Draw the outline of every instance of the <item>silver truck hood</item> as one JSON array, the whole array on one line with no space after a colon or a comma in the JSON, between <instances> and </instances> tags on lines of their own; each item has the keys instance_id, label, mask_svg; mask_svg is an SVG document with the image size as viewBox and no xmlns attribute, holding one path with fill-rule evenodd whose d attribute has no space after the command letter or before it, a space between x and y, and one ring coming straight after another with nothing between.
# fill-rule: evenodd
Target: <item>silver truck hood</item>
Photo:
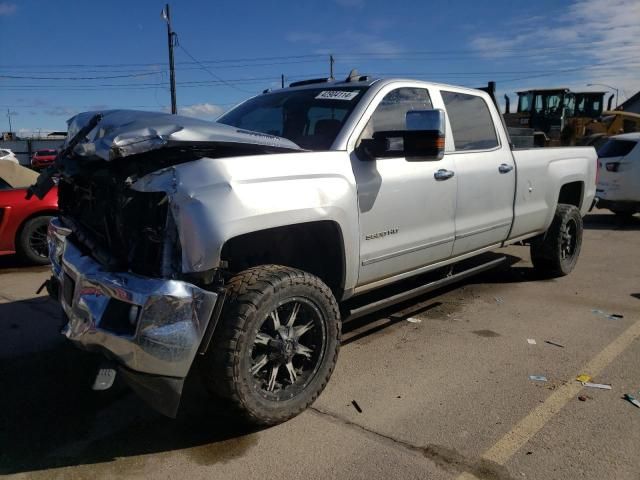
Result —
<instances>
[{"instance_id":1,"label":"silver truck hood","mask_svg":"<svg viewBox=\"0 0 640 480\"><path fill-rule=\"evenodd\" d=\"M109 110L79 113L68 121L67 143L97 114L101 114L102 118L95 127L72 149L75 155L86 157L98 157L107 161L168 147L195 146L249 146L264 147L264 153L302 150L299 146L285 138L241 129L223 124L165 113L130 110ZM257 153L263 150L257 147Z\"/></svg>"}]
</instances>

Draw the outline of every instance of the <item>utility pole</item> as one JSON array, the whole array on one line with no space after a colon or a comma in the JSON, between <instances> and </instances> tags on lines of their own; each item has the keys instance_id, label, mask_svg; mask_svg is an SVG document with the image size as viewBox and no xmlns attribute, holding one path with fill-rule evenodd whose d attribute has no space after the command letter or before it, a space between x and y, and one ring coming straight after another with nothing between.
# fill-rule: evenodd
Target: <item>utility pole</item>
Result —
<instances>
[{"instance_id":1,"label":"utility pole","mask_svg":"<svg viewBox=\"0 0 640 480\"><path fill-rule=\"evenodd\" d=\"M332 54L331 53L329 57L330 63L330 75L329 77L332 81L334 78L334 72L333 74L334 66L334 58Z\"/></svg>"},{"instance_id":2,"label":"utility pole","mask_svg":"<svg viewBox=\"0 0 640 480\"><path fill-rule=\"evenodd\" d=\"M10 109L7 109L7 115L9 123L9 134L13 133L12 132L11 116L11 112Z\"/></svg>"},{"instance_id":3,"label":"utility pole","mask_svg":"<svg viewBox=\"0 0 640 480\"><path fill-rule=\"evenodd\" d=\"M284 88L285 84L285 79L284 74L281 74L281 88Z\"/></svg>"},{"instance_id":4,"label":"utility pole","mask_svg":"<svg viewBox=\"0 0 640 480\"><path fill-rule=\"evenodd\" d=\"M168 48L169 54L170 81L171 99L171 114L177 114L176 93L175 78L174 55L174 40L175 34L172 30L169 4L166 4L165 8L162 12L162 18L166 21L167 25Z\"/></svg>"}]
</instances>

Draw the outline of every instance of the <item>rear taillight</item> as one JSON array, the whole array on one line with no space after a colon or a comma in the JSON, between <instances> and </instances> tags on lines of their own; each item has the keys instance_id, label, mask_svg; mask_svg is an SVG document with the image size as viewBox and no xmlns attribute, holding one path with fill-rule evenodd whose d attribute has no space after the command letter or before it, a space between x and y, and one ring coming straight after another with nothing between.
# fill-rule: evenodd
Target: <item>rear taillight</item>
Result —
<instances>
[{"instance_id":1,"label":"rear taillight","mask_svg":"<svg viewBox=\"0 0 640 480\"><path fill-rule=\"evenodd\" d=\"M606 170L610 172L617 172L619 169L620 162L611 162L605 164Z\"/></svg>"}]
</instances>

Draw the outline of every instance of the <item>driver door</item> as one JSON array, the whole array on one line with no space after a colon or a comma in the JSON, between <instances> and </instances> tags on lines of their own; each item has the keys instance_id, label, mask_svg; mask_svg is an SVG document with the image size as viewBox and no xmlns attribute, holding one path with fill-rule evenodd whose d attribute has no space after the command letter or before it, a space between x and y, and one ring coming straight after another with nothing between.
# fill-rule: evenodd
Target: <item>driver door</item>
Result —
<instances>
[{"instance_id":1,"label":"driver door","mask_svg":"<svg viewBox=\"0 0 640 480\"><path fill-rule=\"evenodd\" d=\"M351 154L351 161L357 184L360 228L360 247L359 286L371 284L451 257L455 233L455 208L457 181L456 175L436 175L437 171L455 172L454 156L446 155L442 160L426 161L407 161L404 156L389 158L367 159L357 147ZM434 108L427 88L403 87L380 92L381 99L358 140L372 138L374 131L406 130L406 112Z\"/></svg>"}]
</instances>

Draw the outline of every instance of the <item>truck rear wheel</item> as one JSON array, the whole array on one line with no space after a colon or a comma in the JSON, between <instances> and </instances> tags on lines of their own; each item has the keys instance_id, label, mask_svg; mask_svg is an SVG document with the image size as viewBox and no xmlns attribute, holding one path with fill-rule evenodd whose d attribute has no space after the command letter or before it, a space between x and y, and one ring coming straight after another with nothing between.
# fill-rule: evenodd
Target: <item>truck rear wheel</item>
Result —
<instances>
[{"instance_id":1,"label":"truck rear wheel","mask_svg":"<svg viewBox=\"0 0 640 480\"><path fill-rule=\"evenodd\" d=\"M581 248L583 229L582 217L577 207L566 204L559 204L557 208L551 225L545 234L533 239L530 247L531 259L535 269L544 275L556 277L567 275L572 271L577 262Z\"/></svg>"},{"instance_id":2,"label":"truck rear wheel","mask_svg":"<svg viewBox=\"0 0 640 480\"><path fill-rule=\"evenodd\" d=\"M318 278L308 273L288 267L273 265L265 265L249 269L233 277L228 284L226 301L212 341L199 367L206 385L216 396L225 398L252 424L271 425L283 422L299 414L314 402L328 382L337 360L341 329L338 305L330 289Z\"/></svg>"}]
</instances>

